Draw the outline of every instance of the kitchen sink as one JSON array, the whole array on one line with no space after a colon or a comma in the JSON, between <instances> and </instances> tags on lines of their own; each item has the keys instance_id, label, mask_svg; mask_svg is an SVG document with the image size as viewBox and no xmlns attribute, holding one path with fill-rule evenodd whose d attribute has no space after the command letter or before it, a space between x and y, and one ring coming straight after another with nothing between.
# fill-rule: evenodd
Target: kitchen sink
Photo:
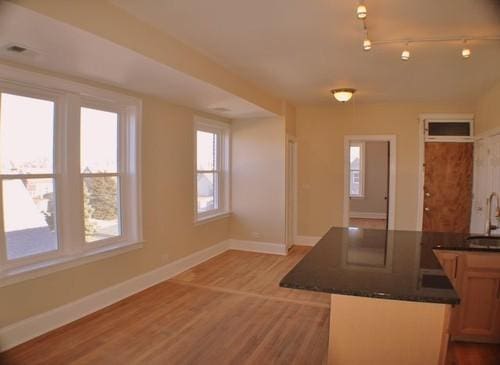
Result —
<instances>
[{"instance_id":1,"label":"kitchen sink","mask_svg":"<svg viewBox=\"0 0 500 365\"><path fill-rule=\"evenodd\" d=\"M484 249L499 250L500 252L500 236L471 236L467 238L468 243L471 248L480 248Z\"/></svg>"}]
</instances>

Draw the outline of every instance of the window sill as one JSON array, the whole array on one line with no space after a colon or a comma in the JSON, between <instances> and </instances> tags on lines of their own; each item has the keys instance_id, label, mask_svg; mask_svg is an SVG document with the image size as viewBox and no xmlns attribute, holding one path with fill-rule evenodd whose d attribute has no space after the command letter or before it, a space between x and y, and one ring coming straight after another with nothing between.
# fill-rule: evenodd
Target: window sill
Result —
<instances>
[{"instance_id":1,"label":"window sill","mask_svg":"<svg viewBox=\"0 0 500 365\"><path fill-rule=\"evenodd\" d=\"M232 213L230 212L218 212L220 213L216 213L209 215L204 216L200 218L197 218L194 223L195 226L204 224L223 219L230 217Z\"/></svg>"},{"instance_id":2,"label":"window sill","mask_svg":"<svg viewBox=\"0 0 500 365\"><path fill-rule=\"evenodd\" d=\"M365 196L363 195L359 195L361 196L351 196L348 198L352 199L359 200L365 199Z\"/></svg>"},{"instance_id":3,"label":"window sill","mask_svg":"<svg viewBox=\"0 0 500 365\"><path fill-rule=\"evenodd\" d=\"M70 268L97 261L114 256L138 249L143 248L143 242L134 242L132 243L126 243L114 244L97 248L91 251L87 251L82 254L65 256L45 261L0 271L0 288L5 286L32 279Z\"/></svg>"}]
</instances>

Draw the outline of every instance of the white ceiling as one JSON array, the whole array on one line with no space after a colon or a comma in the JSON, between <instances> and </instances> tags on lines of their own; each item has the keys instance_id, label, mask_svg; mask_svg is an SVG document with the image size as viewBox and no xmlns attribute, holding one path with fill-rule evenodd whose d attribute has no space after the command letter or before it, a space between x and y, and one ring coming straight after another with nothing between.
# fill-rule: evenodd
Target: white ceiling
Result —
<instances>
[{"instance_id":1,"label":"white ceiling","mask_svg":"<svg viewBox=\"0 0 500 365\"><path fill-rule=\"evenodd\" d=\"M328 90L334 87L354 87L358 89L357 97L360 102L427 101L446 101L476 98L496 80L500 80L500 42L487 42L471 43L472 57L466 61L460 58L460 44L411 44L412 59L406 63L399 60L403 45L389 45L376 47L368 53L361 50L363 35L362 25L355 17L356 0L118 0L110 0L115 4L193 47L247 79L282 97L298 103L330 103ZM369 12L368 21L371 39L403 39L419 37L462 36L469 35L500 35L500 6L498 0L365 0Z\"/></svg>"},{"instance_id":2,"label":"white ceiling","mask_svg":"<svg viewBox=\"0 0 500 365\"><path fill-rule=\"evenodd\" d=\"M84 31L80 29L39 14L14 4L0 1L0 58L67 74L78 76L138 92L157 96L194 109L229 118L267 117L273 114L243 99L207 83L177 71L140 54ZM33 52L26 56L13 54L5 50L5 46L13 43L23 45ZM222 111L218 108L228 109Z\"/></svg>"}]
</instances>

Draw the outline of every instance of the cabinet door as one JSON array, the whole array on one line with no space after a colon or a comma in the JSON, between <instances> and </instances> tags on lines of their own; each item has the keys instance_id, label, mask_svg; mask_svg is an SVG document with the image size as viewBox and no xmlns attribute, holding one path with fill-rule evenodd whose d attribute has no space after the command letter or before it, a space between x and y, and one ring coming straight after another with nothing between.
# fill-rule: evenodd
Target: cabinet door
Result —
<instances>
[{"instance_id":1,"label":"cabinet door","mask_svg":"<svg viewBox=\"0 0 500 365\"><path fill-rule=\"evenodd\" d=\"M461 286L461 294L462 300L459 309L459 324L457 330L457 335L462 336L477 336L483 339L496 341L500 339L500 272L496 271L482 271L466 270L463 274Z\"/></svg>"},{"instance_id":2,"label":"cabinet door","mask_svg":"<svg viewBox=\"0 0 500 365\"><path fill-rule=\"evenodd\" d=\"M457 291L460 292L460 289L458 288L459 268L459 255L461 254L447 251L439 251L435 251L435 252L440 263L445 273L450 280Z\"/></svg>"}]
</instances>

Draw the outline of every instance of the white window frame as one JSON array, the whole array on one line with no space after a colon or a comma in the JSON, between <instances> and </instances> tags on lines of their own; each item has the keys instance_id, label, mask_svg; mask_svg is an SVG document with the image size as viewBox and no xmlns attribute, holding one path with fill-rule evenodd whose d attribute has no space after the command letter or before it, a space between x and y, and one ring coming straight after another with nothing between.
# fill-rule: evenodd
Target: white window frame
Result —
<instances>
[{"instance_id":1,"label":"white window frame","mask_svg":"<svg viewBox=\"0 0 500 365\"><path fill-rule=\"evenodd\" d=\"M58 250L7 261L3 219L3 206L0 193L0 287L6 285L45 274L128 251L142 246L142 216L140 168L140 139L142 104L139 99L79 83L23 70L8 66L0 65L0 91L19 95L51 100L55 101L54 144L54 172L56 183L54 191L56 195L56 213L58 240ZM122 234L115 238L86 243L84 233L83 194L83 180L80 168L80 107L87 107L119 113L119 171L121 175L120 202L121 206Z\"/></svg>"},{"instance_id":2,"label":"white window frame","mask_svg":"<svg viewBox=\"0 0 500 365\"><path fill-rule=\"evenodd\" d=\"M230 128L229 124L197 116L194 119L194 131L193 135L194 141L194 218L194 223L201 223L215 219L225 217L230 214L230 185L229 181L230 173ZM211 172L197 169L197 131L202 131L217 134L218 139L216 154L216 163L217 167L216 171L218 175L218 208L206 212L198 213L198 202L197 179L198 173Z\"/></svg>"},{"instance_id":3,"label":"white window frame","mask_svg":"<svg viewBox=\"0 0 500 365\"><path fill-rule=\"evenodd\" d=\"M365 142L351 142L349 145L349 197L353 199L365 199ZM351 194L351 187L350 189L351 177L352 171L359 171L351 169L350 162L350 147L360 147L360 157L359 180L359 188L360 194Z\"/></svg>"}]
</instances>

